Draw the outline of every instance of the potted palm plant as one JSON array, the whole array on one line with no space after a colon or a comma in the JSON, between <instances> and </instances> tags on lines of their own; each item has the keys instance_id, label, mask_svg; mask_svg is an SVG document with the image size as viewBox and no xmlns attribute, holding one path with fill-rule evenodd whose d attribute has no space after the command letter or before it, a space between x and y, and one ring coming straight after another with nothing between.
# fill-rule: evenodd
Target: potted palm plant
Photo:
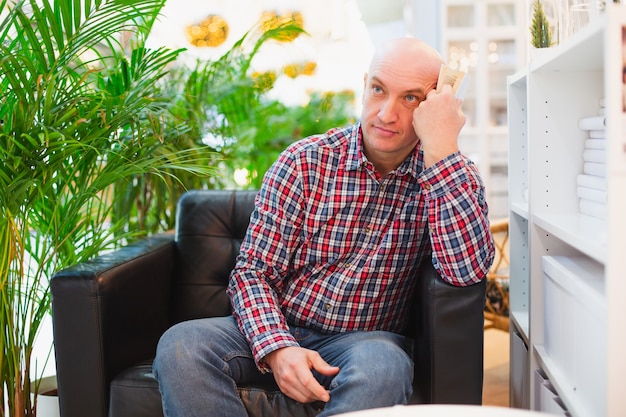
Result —
<instances>
[{"instance_id":1,"label":"potted palm plant","mask_svg":"<svg viewBox=\"0 0 626 417\"><path fill-rule=\"evenodd\" d=\"M214 167L233 169L246 161L262 174L273 154L263 156L266 151L278 152L285 143L297 139L325 118L328 128L347 120L349 96L312 97L312 105L320 107L312 112L301 108L289 109L262 96L271 87L249 73L251 60L265 41L304 32L293 21L267 31L247 33L223 58L190 69L174 67L180 50L145 49L145 42L165 0L24 0L20 2L0 0L0 225L0 396L6 406L0 409L0 415L31 416L37 415L37 396L43 364L33 362L33 346L51 302L47 279L56 271L88 259L146 233L167 229L173 223L173 203L185 188L223 187ZM201 140L209 133L231 139L222 149L211 149Z\"/></svg>"},{"instance_id":2,"label":"potted palm plant","mask_svg":"<svg viewBox=\"0 0 626 417\"><path fill-rule=\"evenodd\" d=\"M48 279L55 271L92 257L133 237L133 231L125 228L124 219L111 217L111 209L119 197L111 185L133 180L139 175L155 178L176 178L177 173L213 176L213 153L201 147L178 147L174 139L187 128L171 111L171 101L157 86L180 51L165 49L148 50L144 47L146 38L165 0L26 0L17 3L7 0L0 0L0 159L0 357L0 396L3 400L0 415L35 416L37 412L37 383L43 364L32 362L33 346L43 319L49 311L50 296Z\"/></svg>"}]
</instances>

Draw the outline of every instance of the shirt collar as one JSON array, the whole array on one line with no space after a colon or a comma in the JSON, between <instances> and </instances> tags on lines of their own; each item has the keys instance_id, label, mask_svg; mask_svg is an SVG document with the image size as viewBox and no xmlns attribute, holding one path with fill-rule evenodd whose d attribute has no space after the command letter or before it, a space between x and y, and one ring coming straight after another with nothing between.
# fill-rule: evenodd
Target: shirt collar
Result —
<instances>
[{"instance_id":1,"label":"shirt collar","mask_svg":"<svg viewBox=\"0 0 626 417\"><path fill-rule=\"evenodd\" d=\"M356 170L362 166L367 160L365 156L362 151L362 133L361 124L362 123L358 122L353 125L349 135L349 139L347 159L347 163L346 167L348 171Z\"/></svg>"},{"instance_id":2,"label":"shirt collar","mask_svg":"<svg viewBox=\"0 0 626 417\"><path fill-rule=\"evenodd\" d=\"M358 122L350 130L347 164L347 171L356 170L363 166L368 160L363 151L363 135L360 121ZM419 174L423 169L423 154L419 142L414 150L395 171L396 175L401 176L406 175L410 175L417 179Z\"/></svg>"}]
</instances>

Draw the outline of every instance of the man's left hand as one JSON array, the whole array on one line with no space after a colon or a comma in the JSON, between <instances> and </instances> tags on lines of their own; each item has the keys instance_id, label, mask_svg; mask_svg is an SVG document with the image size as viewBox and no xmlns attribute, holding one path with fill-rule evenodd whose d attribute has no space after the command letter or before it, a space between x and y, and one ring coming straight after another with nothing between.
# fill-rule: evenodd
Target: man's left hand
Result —
<instances>
[{"instance_id":1,"label":"man's left hand","mask_svg":"<svg viewBox=\"0 0 626 417\"><path fill-rule=\"evenodd\" d=\"M429 167L444 158L458 151L458 136L466 121L466 117L461 108L462 101L455 98L451 85L444 85L439 93L433 89L428 93L426 99L413 111L413 126L421 144L424 154L425 167Z\"/></svg>"}]
</instances>

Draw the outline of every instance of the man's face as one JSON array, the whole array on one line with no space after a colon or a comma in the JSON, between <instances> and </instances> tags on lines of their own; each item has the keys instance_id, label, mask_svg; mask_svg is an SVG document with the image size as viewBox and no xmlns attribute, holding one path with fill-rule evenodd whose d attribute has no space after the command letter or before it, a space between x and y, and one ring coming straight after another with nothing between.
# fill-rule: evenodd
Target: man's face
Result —
<instances>
[{"instance_id":1,"label":"man's face","mask_svg":"<svg viewBox=\"0 0 626 417\"><path fill-rule=\"evenodd\" d=\"M425 98L427 93L436 87L439 63L425 62L420 65L404 56L392 56L373 62L368 73L365 77L365 84L361 119L363 132L364 150L368 158L375 164L378 158L401 161L410 153L417 143L418 139L412 126L413 112Z\"/></svg>"}]
</instances>

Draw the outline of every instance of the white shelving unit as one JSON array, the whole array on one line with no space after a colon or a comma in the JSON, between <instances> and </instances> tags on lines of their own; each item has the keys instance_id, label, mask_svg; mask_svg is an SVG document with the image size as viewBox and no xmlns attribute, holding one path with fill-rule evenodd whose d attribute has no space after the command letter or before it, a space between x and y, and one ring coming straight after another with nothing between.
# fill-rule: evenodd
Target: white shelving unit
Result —
<instances>
[{"instance_id":1,"label":"white shelving unit","mask_svg":"<svg viewBox=\"0 0 626 417\"><path fill-rule=\"evenodd\" d=\"M626 415L626 395L624 379L626 372L626 272L626 116L624 104L622 72L626 58L626 40L622 33L626 25L626 7L607 3L607 11L558 46L534 52L527 66L508 79L509 177L511 348L511 406L553 412L579 417L620 417ZM580 213L576 177L583 172L583 153L589 132L579 128L579 119L599 115L601 102L606 116L605 142L607 202L605 220Z\"/></svg>"},{"instance_id":2,"label":"white shelving unit","mask_svg":"<svg viewBox=\"0 0 626 417\"><path fill-rule=\"evenodd\" d=\"M470 84L462 106L468 120L459 137L461 150L477 163L486 186L487 197L491 218L502 218L508 216L507 175L508 149L506 118L507 92L507 76L513 74L526 61L526 8L524 0L441 0L441 31L442 53L449 65L468 72L470 76Z\"/></svg>"}]
</instances>

